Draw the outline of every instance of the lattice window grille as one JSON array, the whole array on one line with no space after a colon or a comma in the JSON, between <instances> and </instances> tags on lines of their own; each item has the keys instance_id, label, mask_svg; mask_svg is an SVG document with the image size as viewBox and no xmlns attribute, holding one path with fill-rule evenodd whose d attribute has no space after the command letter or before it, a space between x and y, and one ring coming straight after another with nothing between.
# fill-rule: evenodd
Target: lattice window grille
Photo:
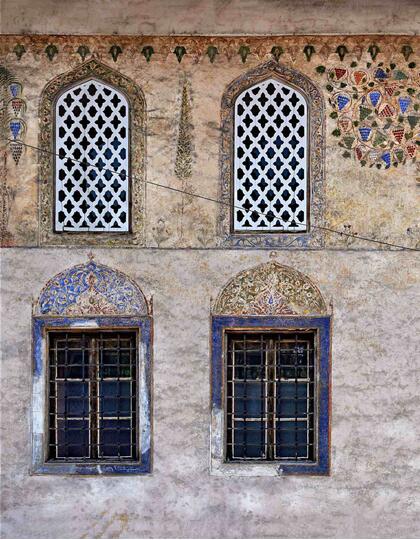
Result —
<instances>
[{"instance_id":1,"label":"lattice window grille","mask_svg":"<svg viewBox=\"0 0 420 540\"><path fill-rule=\"evenodd\" d=\"M55 231L82 232L125 232L129 230L129 104L124 95L115 89L95 80L89 80L64 92L56 102L55 138L56 152L55 173ZM71 156L72 160L63 156Z\"/></svg>"},{"instance_id":2,"label":"lattice window grille","mask_svg":"<svg viewBox=\"0 0 420 540\"><path fill-rule=\"evenodd\" d=\"M239 95L235 103L234 166L234 231L275 231L294 232L307 230L308 222L307 210L308 194L308 115L307 104L303 96L296 90L274 79L268 79L249 88Z\"/></svg>"}]
</instances>

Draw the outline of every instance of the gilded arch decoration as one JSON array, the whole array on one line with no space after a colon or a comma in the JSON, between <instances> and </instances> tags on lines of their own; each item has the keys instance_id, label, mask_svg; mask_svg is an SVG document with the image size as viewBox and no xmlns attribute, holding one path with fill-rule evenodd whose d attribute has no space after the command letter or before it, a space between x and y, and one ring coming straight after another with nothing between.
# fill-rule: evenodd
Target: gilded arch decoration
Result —
<instances>
[{"instance_id":1,"label":"gilded arch decoration","mask_svg":"<svg viewBox=\"0 0 420 540\"><path fill-rule=\"evenodd\" d=\"M310 279L300 272L289 267L281 265L274 261L270 261L239 273L230 280L220 293L213 306L213 315L233 315L237 316L260 315L327 315L327 307L319 289Z\"/></svg>"},{"instance_id":2,"label":"gilded arch decoration","mask_svg":"<svg viewBox=\"0 0 420 540\"><path fill-rule=\"evenodd\" d=\"M86 263L74 266L59 273L49 280L41 292L35 310L37 315L60 316L100 316L104 315L109 316L127 315L136 316L149 316L149 308L146 298L137 284L125 274L102 264L90 260Z\"/></svg>"},{"instance_id":3,"label":"gilded arch decoration","mask_svg":"<svg viewBox=\"0 0 420 540\"><path fill-rule=\"evenodd\" d=\"M325 168L325 108L323 94L308 77L293 69L280 64L274 60L270 60L236 79L228 86L222 98L221 111L221 130L222 134L220 159L221 181L221 200L219 220L219 235L221 244L228 247L321 247L324 241L322 231L316 227L323 225L325 200L324 186ZM308 232L296 233L233 233L231 209L233 198L233 158L232 154L234 131L234 107L237 96L251 86L268 78L273 78L296 88L302 94L308 103L309 112L309 186L310 226Z\"/></svg>"},{"instance_id":4,"label":"gilded arch decoration","mask_svg":"<svg viewBox=\"0 0 420 540\"><path fill-rule=\"evenodd\" d=\"M42 94L39 112L40 126L39 145L40 149L39 156L39 213L40 243L46 245L87 245L91 244L108 246L119 245L144 245L144 225L145 189L144 181L145 145L145 100L141 89L130 79L109 67L95 60L91 60L82 64L71 71L60 75L47 84ZM130 189L131 209L131 228L129 233L111 233L93 234L88 232L80 233L54 233L54 135L53 131L55 102L62 92L72 86L90 79L95 79L112 86L124 93L130 104L130 117L129 128L131 140L131 152L130 175L132 180Z\"/></svg>"}]
</instances>

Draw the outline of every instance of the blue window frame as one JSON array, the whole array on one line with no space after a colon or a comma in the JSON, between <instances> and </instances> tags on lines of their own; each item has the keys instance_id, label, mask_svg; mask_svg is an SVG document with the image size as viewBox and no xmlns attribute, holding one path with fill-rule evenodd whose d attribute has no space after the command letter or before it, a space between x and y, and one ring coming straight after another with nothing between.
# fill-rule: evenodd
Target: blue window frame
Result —
<instances>
[{"instance_id":1,"label":"blue window frame","mask_svg":"<svg viewBox=\"0 0 420 540\"><path fill-rule=\"evenodd\" d=\"M41 316L33 318L33 397L32 442L33 451L32 462L32 474L145 474L151 472L151 404L152 320L150 316L134 317L56 317ZM93 333L103 335L106 331L123 332L129 331L137 335L138 349L136 362L135 391L132 401L135 410L130 410L130 415L136 419L135 440L130 443L135 450L130 456L130 447L118 441L119 452L126 451L127 457L119 460L108 459L104 460L94 459L78 460L77 458L84 450L78 450L69 460L51 459L51 445L49 439L50 421L49 389L47 385L49 378L49 370L48 347L49 335L59 335L63 332ZM99 437L113 437L113 430L109 427L102 432L98 429ZM78 437L76 447L73 440L73 449L87 448L83 438ZM114 436L122 437L121 425L114 426ZM104 422L104 413L98 409L98 422ZM107 404L117 402L112 397L105 396ZM108 443L104 447L105 454L113 452ZM63 435L59 435L55 441L59 443ZM117 384L105 380L105 385ZM74 420L77 432L78 420ZM70 434L62 430L66 437ZM67 385L76 384L71 381ZM104 383L98 382L98 387Z\"/></svg>"},{"instance_id":2,"label":"blue window frame","mask_svg":"<svg viewBox=\"0 0 420 540\"><path fill-rule=\"evenodd\" d=\"M331 320L330 316L240 316L216 315L212 319L212 474L264 475L301 474L328 475L330 468L330 332ZM287 422L281 410L276 419L276 404L271 414L262 414L259 406L260 396L266 396L262 387L264 380L271 380L267 375L255 375L254 360L248 380L242 365L236 367L232 359L232 339L236 336L246 339L253 335L266 342L264 336L270 336L270 343L274 343L273 336L295 336L307 336L313 352L312 367L293 381L298 375L289 373L287 366L280 367L278 378L274 377L273 392L283 392L284 404L289 405L287 392L292 380L293 392L297 400L293 405L293 421ZM301 391L311 370L311 390L306 394L305 403L311 402L311 409L307 409L308 415L297 412L296 405L302 397L295 394ZM246 403L249 409L244 411L243 389L245 380L249 394L255 393L255 398L249 395ZM249 421L248 444L243 438L247 436L242 427ZM235 400L238 419L235 415L232 422L232 404ZM272 433L272 443L261 440L268 433ZM303 435L308 436L307 445L301 441ZM267 422L272 422L274 429L267 429ZM261 359L264 370L270 369ZM293 458L288 449L288 444L293 450ZM278 361L274 355L273 366ZM310 449L304 454L305 447ZM263 348L256 353L267 350Z\"/></svg>"}]
</instances>

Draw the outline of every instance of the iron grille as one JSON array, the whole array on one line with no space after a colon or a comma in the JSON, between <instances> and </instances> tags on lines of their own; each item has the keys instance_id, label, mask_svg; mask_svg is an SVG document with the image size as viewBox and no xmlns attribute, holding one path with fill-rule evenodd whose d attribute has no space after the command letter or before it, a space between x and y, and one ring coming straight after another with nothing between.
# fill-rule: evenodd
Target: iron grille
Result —
<instances>
[{"instance_id":1,"label":"iron grille","mask_svg":"<svg viewBox=\"0 0 420 540\"><path fill-rule=\"evenodd\" d=\"M137 368L137 333L133 331L105 331L84 333L68 332L49 332L49 426L48 459L53 460L69 460L82 461L111 460L115 461L132 460L137 458L136 378Z\"/></svg>"},{"instance_id":2,"label":"iron grille","mask_svg":"<svg viewBox=\"0 0 420 540\"><path fill-rule=\"evenodd\" d=\"M226 454L227 460L265 460L314 461L314 453L315 372L314 331L298 331L300 332L227 334L228 348L226 372L226 387L227 443Z\"/></svg>"}]
</instances>

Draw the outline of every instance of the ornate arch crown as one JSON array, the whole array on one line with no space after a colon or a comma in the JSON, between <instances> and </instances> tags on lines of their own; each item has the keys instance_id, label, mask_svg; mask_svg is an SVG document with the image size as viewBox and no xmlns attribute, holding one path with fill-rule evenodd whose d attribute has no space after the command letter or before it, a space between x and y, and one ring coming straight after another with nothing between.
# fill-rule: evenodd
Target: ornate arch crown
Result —
<instances>
[{"instance_id":1,"label":"ornate arch crown","mask_svg":"<svg viewBox=\"0 0 420 540\"><path fill-rule=\"evenodd\" d=\"M143 293L136 283L123 273L92 261L88 263L77 265L58 274L49 280L40 294L36 308L36 315L79 316L93 315L97 316L106 315L126 315L145 316L149 314L148 304Z\"/></svg>"},{"instance_id":2,"label":"ornate arch crown","mask_svg":"<svg viewBox=\"0 0 420 540\"><path fill-rule=\"evenodd\" d=\"M40 176L39 203L40 243L46 245L74 245L103 244L107 246L116 245L144 245L144 202L145 198L144 181L145 141L145 100L142 90L130 79L109 67L93 59L78 66L74 69L58 76L48 83L42 93L39 114L40 122L39 151L39 172ZM66 90L73 86L90 79L95 79L112 86L123 93L129 102L130 110L129 130L131 139L130 144L130 176L133 180L130 187L131 209L131 228L129 233L96 234L87 232L74 234L62 232L54 234L54 129L55 103L59 96Z\"/></svg>"},{"instance_id":3,"label":"ornate arch crown","mask_svg":"<svg viewBox=\"0 0 420 540\"><path fill-rule=\"evenodd\" d=\"M281 265L275 261L271 261L247 270L242 271L230 280L220 293L214 305L213 310L213 315L233 315L237 316L252 315L325 315L327 311L325 302L317 286L307 277L301 273L289 267Z\"/></svg>"},{"instance_id":4,"label":"ornate arch crown","mask_svg":"<svg viewBox=\"0 0 420 540\"><path fill-rule=\"evenodd\" d=\"M325 199L324 191L325 165L325 113L324 98L322 93L309 77L293 69L280 64L274 60L271 60L245 73L230 83L222 97L221 110L221 200L219 220L219 234L222 245L238 247L287 247L291 246L300 247L312 246L321 247L324 241L322 232L315 226L323 224ZM269 78L273 78L297 89L307 101L309 118L309 183L310 223L308 232L296 233L232 233L232 227L233 159L232 153L234 134L234 114L236 98L245 90L252 86Z\"/></svg>"}]
</instances>

